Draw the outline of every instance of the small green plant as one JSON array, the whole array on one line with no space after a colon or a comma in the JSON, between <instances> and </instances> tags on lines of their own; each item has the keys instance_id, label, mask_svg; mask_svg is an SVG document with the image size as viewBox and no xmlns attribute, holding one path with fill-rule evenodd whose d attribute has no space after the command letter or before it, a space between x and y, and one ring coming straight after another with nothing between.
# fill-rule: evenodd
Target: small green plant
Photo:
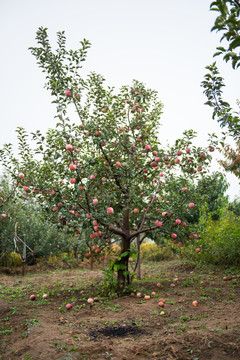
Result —
<instances>
[{"instance_id":1,"label":"small green plant","mask_svg":"<svg viewBox=\"0 0 240 360\"><path fill-rule=\"evenodd\" d=\"M22 322L22 323L24 326L26 330L25 331L21 336L21 338L24 338L28 336L32 330L34 326L39 324L39 320L37 319L28 319Z\"/></svg>"},{"instance_id":2,"label":"small green plant","mask_svg":"<svg viewBox=\"0 0 240 360\"><path fill-rule=\"evenodd\" d=\"M120 307L120 305L118 304L111 306L104 306L106 305L102 306L105 308L103 309L110 310L116 312L118 312Z\"/></svg>"},{"instance_id":3,"label":"small green plant","mask_svg":"<svg viewBox=\"0 0 240 360\"><path fill-rule=\"evenodd\" d=\"M12 330L1 330L0 333L0 335L10 335L12 332Z\"/></svg>"}]
</instances>

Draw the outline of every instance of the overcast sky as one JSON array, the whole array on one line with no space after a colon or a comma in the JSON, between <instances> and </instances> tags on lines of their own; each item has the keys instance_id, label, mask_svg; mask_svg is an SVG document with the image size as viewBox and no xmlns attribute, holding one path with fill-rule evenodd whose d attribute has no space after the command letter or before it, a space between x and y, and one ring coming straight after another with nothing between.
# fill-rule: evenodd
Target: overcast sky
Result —
<instances>
[{"instance_id":1,"label":"overcast sky","mask_svg":"<svg viewBox=\"0 0 240 360\"><path fill-rule=\"evenodd\" d=\"M212 56L219 43L220 34L210 32L217 14L209 11L210 0L147 0L37 0L0 0L0 22L1 44L0 70L1 80L0 97L1 101L0 112L1 125L0 138L0 148L3 143L17 143L15 130L17 126L24 126L28 131L45 130L54 126L55 107L51 103L51 96L44 88L44 75L38 67L28 48L36 45L35 36L39 26L47 27L52 46L55 48L57 31L65 30L68 48L77 49L81 39L86 38L93 44L84 65L83 74L95 71L102 74L107 80L108 84L118 87L128 84L134 79L144 82L148 87L158 90L160 100L164 103L164 111L160 136L163 143L167 140L171 143L187 129L193 129L198 132L198 144L205 146L208 133L220 133L219 124L211 119L212 110L203 103L207 100L202 93L201 82L206 72L205 67L213 62ZM233 71L230 64L224 64L221 58L216 58L219 68L227 86L223 97L235 107L236 100L239 96L240 71ZM229 193L232 197L239 192L239 184L235 176L231 175L227 178L231 185Z\"/></svg>"}]
</instances>

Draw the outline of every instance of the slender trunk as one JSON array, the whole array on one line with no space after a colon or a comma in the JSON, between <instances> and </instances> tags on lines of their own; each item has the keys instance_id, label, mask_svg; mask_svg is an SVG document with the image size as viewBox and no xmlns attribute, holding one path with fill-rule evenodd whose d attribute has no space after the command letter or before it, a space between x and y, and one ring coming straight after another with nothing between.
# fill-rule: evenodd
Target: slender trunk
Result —
<instances>
[{"instance_id":1,"label":"slender trunk","mask_svg":"<svg viewBox=\"0 0 240 360\"><path fill-rule=\"evenodd\" d=\"M129 253L130 249L130 240L129 238L125 238L122 242L122 247L120 255L120 260L118 260L116 261L116 265L119 265L124 267L120 269L119 268L117 272L117 276L118 284L117 291L121 293L124 289L126 285L130 283L130 278L128 273L126 276L126 272L128 272ZM126 252L126 254L125 256L121 256L121 255Z\"/></svg>"},{"instance_id":2,"label":"slender trunk","mask_svg":"<svg viewBox=\"0 0 240 360\"><path fill-rule=\"evenodd\" d=\"M130 248L130 223L129 219L130 215L130 210L128 204L126 204L126 207L123 214L123 231L125 235L122 238L122 243L120 256L120 260L116 260L116 265L122 266L119 268L117 272L118 272L117 276L118 284L117 291L121 293L124 291L125 285L130 283L130 277L128 271L128 267ZM122 255L125 253L124 257Z\"/></svg>"},{"instance_id":3,"label":"slender trunk","mask_svg":"<svg viewBox=\"0 0 240 360\"><path fill-rule=\"evenodd\" d=\"M90 254L91 258L90 256L90 269L93 270L93 260L94 260L93 256L93 252L91 250Z\"/></svg>"},{"instance_id":4,"label":"slender trunk","mask_svg":"<svg viewBox=\"0 0 240 360\"><path fill-rule=\"evenodd\" d=\"M78 245L74 245L73 249L74 259L77 259L78 257L77 253L78 247Z\"/></svg>"},{"instance_id":5,"label":"slender trunk","mask_svg":"<svg viewBox=\"0 0 240 360\"><path fill-rule=\"evenodd\" d=\"M140 280L141 278L141 261L140 246L140 235L138 235L137 238L137 254L138 252L137 259L136 274L137 279Z\"/></svg>"}]
</instances>

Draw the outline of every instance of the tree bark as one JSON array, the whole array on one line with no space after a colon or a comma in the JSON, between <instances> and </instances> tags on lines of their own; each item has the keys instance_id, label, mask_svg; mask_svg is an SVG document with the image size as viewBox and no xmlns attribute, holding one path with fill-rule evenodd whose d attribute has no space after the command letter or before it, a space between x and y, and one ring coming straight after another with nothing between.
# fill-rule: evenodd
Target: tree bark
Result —
<instances>
[{"instance_id":1,"label":"tree bark","mask_svg":"<svg viewBox=\"0 0 240 360\"><path fill-rule=\"evenodd\" d=\"M137 237L137 254L138 252L137 259L136 273L136 277L139 281L141 278L141 264L140 243L140 233Z\"/></svg>"},{"instance_id":2,"label":"tree bark","mask_svg":"<svg viewBox=\"0 0 240 360\"><path fill-rule=\"evenodd\" d=\"M117 274L117 280L118 284L117 288L117 292L121 293L123 292L126 285L130 283L130 279L129 274L127 275L124 274L124 272L128 271L129 254L130 250L130 238L126 238L122 240L122 246L120 256L120 260L118 260L116 261L116 265L123 265L124 267L124 269L118 269ZM121 255L126 252L127 253L125 256L121 256Z\"/></svg>"},{"instance_id":3,"label":"tree bark","mask_svg":"<svg viewBox=\"0 0 240 360\"><path fill-rule=\"evenodd\" d=\"M93 270L93 261L94 263L93 259L94 261L92 250L90 253L90 269Z\"/></svg>"}]
</instances>

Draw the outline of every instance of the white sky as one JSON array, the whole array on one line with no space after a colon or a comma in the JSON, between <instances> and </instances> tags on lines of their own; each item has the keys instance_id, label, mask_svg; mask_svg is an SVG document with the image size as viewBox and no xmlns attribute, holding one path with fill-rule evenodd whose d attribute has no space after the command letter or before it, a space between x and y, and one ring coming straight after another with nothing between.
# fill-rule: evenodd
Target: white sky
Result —
<instances>
[{"instance_id":1,"label":"white sky","mask_svg":"<svg viewBox=\"0 0 240 360\"><path fill-rule=\"evenodd\" d=\"M187 129L193 129L198 132L198 144L205 146L208 133L220 133L219 124L211 119L212 110L203 103L207 100L202 93L201 82L206 71L204 67L214 62L212 57L221 35L209 32L217 15L209 10L211 0L120 0L12 0L6 1L0 0L0 24L1 42L0 75L1 80L0 97L1 101L0 112L1 125L0 138L0 145L10 142L16 144L16 126L23 126L29 131L41 130L45 131L50 127L54 127L55 106L51 104L50 94L44 89L44 76L27 47L36 46L35 35L39 26L47 27L52 45L55 49L56 31L65 30L67 38L67 47L77 49L81 39L85 38L93 43L84 66L83 74L95 71L102 74L107 80L108 84L118 87L128 84L134 79L144 82L147 86L158 90L160 99L164 104L164 111L160 136L163 143L167 140L171 143ZM226 86L224 98L234 106L239 95L240 71L233 71L230 64L224 64L220 58L216 58L221 74L225 79ZM228 180L231 184L229 192L231 198L239 192L239 183L234 175L228 175Z\"/></svg>"}]
</instances>

